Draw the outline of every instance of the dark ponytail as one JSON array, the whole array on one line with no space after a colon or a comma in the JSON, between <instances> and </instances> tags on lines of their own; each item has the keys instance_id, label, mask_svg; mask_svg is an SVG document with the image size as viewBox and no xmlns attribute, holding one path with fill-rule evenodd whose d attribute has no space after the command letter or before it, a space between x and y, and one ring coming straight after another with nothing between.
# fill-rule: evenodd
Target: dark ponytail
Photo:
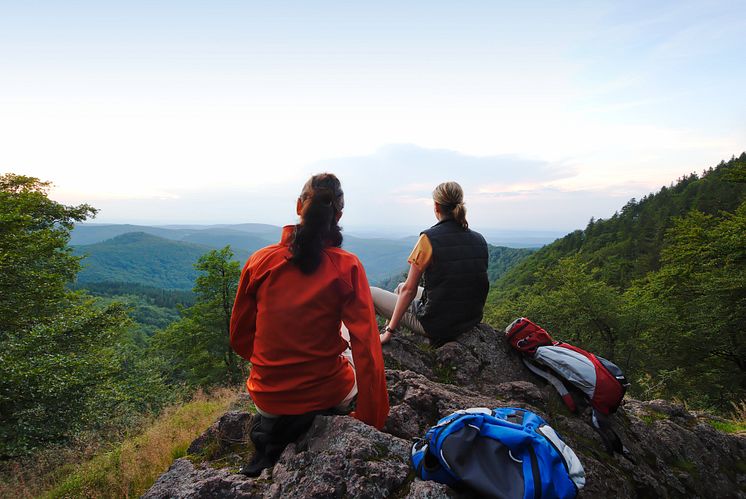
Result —
<instances>
[{"instance_id":1,"label":"dark ponytail","mask_svg":"<svg viewBox=\"0 0 746 499\"><path fill-rule=\"evenodd\" d=\"M291 261L298 266L304 274L312 274L320 265L323 248L329 246L340 247L342 243L341 228L337 225L338 217L344 206L344 198L341 184L335 175L324 173L312 176L304 186L299 199L301 203L301 223L297 225L290 249L293 256Z\"/></svg>"}]
</instances>

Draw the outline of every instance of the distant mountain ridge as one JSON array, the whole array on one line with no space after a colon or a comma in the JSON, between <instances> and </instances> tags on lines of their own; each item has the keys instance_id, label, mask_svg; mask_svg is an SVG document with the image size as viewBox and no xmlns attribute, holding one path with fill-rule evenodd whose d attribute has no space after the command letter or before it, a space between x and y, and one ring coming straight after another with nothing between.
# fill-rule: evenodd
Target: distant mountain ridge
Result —
<instances>
[{"instance_id":1,"label":"distant mountain ridge","mask_svg":"<svg viewBox=\"0 0 746 499\"><path fill-rule=\"evenodd\" d=\"M191 289L196 274L192 266L203 253L230 245L239 261L243 262L253 252L279 240L281 228L273 225L247 223L245 224L201 226L145 226L126 224L80 224L72 231L71 242L77 255L88 255L83 261L84 268L77 279L80 284L108 281L134 283L170 289ZM408 268L407 258L416 241L416 236L392 239L384 238L366 238L345 234L343 248L357 255L364 264L369 281L374 285L389 280ZM532 252L532 250L506 248L490 246L490 281L496 279L510 267Z\"/></svg>"},{"instance_id":2,"label":"distant mountain ridge","mask_svg":"<svg viewBox=\"0 0 746 499\"><path fill-rule=\"evenodd\" d=\"M145 247L150 244L163 248L166 254L171 254L181 244L199 245L202 249L202 254L212 249L218 249L230 245L239 260L243 262L253 252L268 245L277 243L280 239L281 227L263 224L244 224L207 226L197 229L192 226L178 226L156 227L125 224L117 225L78 224L72 232L71 243L79 254L86 253L96 257L84 261L88 266L79 277L79 281L91 282L101 276L112 273L128 279L122 282L137 282L148 285L156 284L142 280L142 275L149 273L145 268L140 268L141 273L129 276L116 270L118 264L127 259L127 267L138 267L137 255L133 253L124 259L124 252L151 251ZM380 238L361 238L345 234L343 248L356 254L364 264L369 278L372 282L388 277L406 266L406 259L417 238L388 239ZM127 245L119 253L118 260L107 262L103 254L111 255L114 245ZM135 245L125 236L137 232L139 244ZM179 285L165 286L169 288L183 289L185 275L180 275ZM139 267L146 267L151 264L151 260L144 260ZM181 262L177 260L173 265L180 266ZM98 270L102 266L108 270Z\"/></svg>"},{"instance_id":3,"label":"distant mountain ridge","mask_svg":"<svg viewBox=\"0 0 746 499\"><path fill-rule=\"evenodd\" d=\"M101 242L126 233L137 232L148 234L171 240L201 244L216 248L230 244L236 248L252 252L262 247L277 241L281 231L280 227L263 224L249 224L198 226L152 226L125 224L77 224L71 234L70 244L74 246L91 244Z\"/></svg>"}]
</instances>

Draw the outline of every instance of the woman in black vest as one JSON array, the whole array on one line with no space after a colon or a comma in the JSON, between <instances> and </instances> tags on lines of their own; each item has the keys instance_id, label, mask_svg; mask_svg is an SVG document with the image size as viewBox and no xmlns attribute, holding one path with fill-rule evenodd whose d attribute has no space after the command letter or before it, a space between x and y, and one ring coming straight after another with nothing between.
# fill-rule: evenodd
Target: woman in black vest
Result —
<instances>
[{"instance_id":1,"label":"woman in black vest","mask_svg":"<svg viewBox=\"0 0 746 499\"><path fill-rule=\"evenodd\" d=\"M433 345L437 347L456 338L473 327L481 321L489 284L487 273L488 257L487 245L482 235L468 228L461 186L455 182L446 182L437 186L433 192L434 210L438 223L422 233L408 260L410 267L406 281L398 286L395 294L375 287L371 289L376 312L390 320L381 335L381 342L386 344L401 325L428 337ZM423 287L418 286L422 275L424 279Z\"/></svg>"}]
</instances>

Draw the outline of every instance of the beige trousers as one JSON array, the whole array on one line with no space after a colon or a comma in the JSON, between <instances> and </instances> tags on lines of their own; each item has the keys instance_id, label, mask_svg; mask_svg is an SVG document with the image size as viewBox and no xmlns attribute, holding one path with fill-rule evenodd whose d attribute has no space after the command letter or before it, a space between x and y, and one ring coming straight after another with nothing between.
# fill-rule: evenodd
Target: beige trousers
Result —
<instances>
[{"instance_id":1,"label":"beige trousers","mask_svg":"<svg viewBox=\"0 0 746 499\"><path fill-rule=\"evenodd\" d=\"M382 289L377 287L371 287L371 292L376 313L381 316L389 319L392 317L398 297L399 292L404 283L399 283L394 293ZM416 304L421 297L424 289L418 286L417 294L401 318L400 324L406 327L417 334L426 336L424 329L416 316Z\"/></svg>"}]
</instances>

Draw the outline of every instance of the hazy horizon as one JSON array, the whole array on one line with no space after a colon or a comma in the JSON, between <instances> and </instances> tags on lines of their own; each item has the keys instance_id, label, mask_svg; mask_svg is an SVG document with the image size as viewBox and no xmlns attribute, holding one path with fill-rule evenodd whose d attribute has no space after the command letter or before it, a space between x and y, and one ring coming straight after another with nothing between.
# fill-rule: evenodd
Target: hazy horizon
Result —
<instances>
[{"instance_id":1,"label":"hazy horizon","mask_svg":"<svg viewBox=\"0 0 746 499\"><path fill-rule=\"evenodd\" d=\"M498 246L504 246L520 248L533 248L545 245L567 234L567 232L558 230L535 230L531 229L517 230L482 227L472 227L483 235L488 243ZM377 227L349 226L342 224L343 234L359 238L396 240L405 239L415 239L421 231L428 227L401 226L393 227ZM201 230L218 227L229 227L246 224L267 225L280 229L281 225L271 224L260 222L244 222L237 224L194 224L186 223L180 224L162 223L137 223L133 222L115 223L87 221L75 225L90 226L115 226L130 225L136 227L150 227L162 229L188 229Z\"/></svg>"}]
</instances>

